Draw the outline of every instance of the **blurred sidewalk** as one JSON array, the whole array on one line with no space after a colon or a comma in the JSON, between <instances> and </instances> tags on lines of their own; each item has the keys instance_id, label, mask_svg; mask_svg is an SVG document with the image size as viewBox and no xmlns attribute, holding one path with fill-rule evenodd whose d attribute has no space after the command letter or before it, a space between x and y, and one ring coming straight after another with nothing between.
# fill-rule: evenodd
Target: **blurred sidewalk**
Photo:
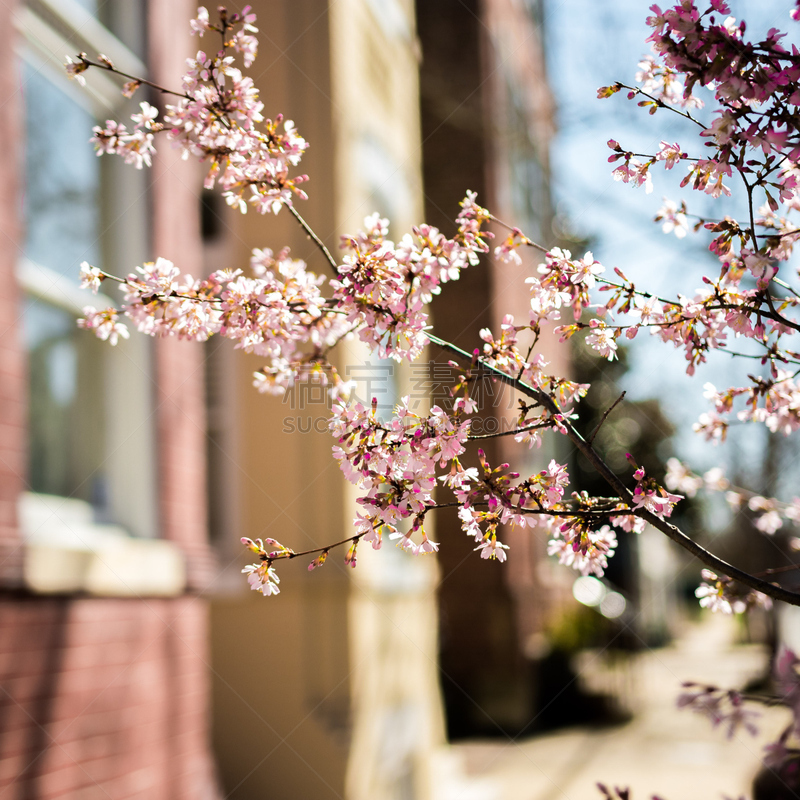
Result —
<instances>
[{"instance_id":1,"label":"blurred sidewalk","mask_svg":"<svg viewBox=\"0 0 800 800\"><path fill-rule=\"evenodd\" d=\"M683 635L670 647L641 653L623 673L635 712L632 722L615 728L576 728L518 741L489 740L454 745L444 754L439 768L440 788L436 800L601 800L596 783L631 788L631 800L649 800L655 793L666 800L708 800L751 796L750 785L760 766L762 748L787 720L782 710L773 709L761 717L759 737L754 738L744 733L728 741L723 730L713 730L708 720L690 711L678 711L675 702L682 682L688 680L740 689L748 680L762 675L768 658L764 647L753 645L735 645L736 619L708 613L701 622L688 625ZM604 680L600 669L592 670L591 657L580 661L587 686L598 689Z\"/></svg>"}]
</instances>

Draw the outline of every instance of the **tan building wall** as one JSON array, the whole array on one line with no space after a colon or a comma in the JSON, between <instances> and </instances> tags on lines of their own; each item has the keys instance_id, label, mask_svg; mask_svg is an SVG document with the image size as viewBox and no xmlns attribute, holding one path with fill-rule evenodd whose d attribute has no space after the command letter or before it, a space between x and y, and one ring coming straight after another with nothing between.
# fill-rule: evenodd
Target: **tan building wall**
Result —
<instances>
[{"instance_id":1,"label":"tan building wall","mask_svg":"<svg viewBox=\"0 0 800 800\"><path fill-rule=\"evenodd\" d=\"M432 797L432 755L444 741L438 683L437 588L438 570L432 557L411 557L386 543L380 553L365 552L361 566L354 573L349 603L353 673L353 735L346 787L348 798ZM346 0L331 5L333 101L337 139L336 168L341 201L337 205L339 231L352 231L365 215L377 210L390 220L390 238L397 240L423 219L418 69L419 52L412 0ZM394 398L414 391L413 368L390 361L382 365L392 370ZM347 353L352 364L363 364L368 354L352 344ZM344 524L350 523L357 508L352 490ZM424 404L426 399L415 393L414 400Z\"/></svg>"},{"instance_id":2,"label":"tan building wall","mask_svg":"<svg viewBox=\"0 0 800 800\"><path fill-rule=\"evenodd\" d=\"M436 667L436 562L410 558L387 543L379 554L362 547L355 572L343 565L343 552L333 551L325 567L308 575L305 563L278 564L282 593L266 599L243 588L242 579L224 579L231 593L212 602L215 739L221 778L231 798L423 798L430 797L429 755L443 740ZM411 2L301 0L290 3L254 3L262 32L260 53L252 71L270 117L280 112L293 119L311 146L303 162L310 199L297 207L336 256L340 235L361 228L364 217L376 210L391 218L393 235L398 237L422 219L416 37ZM234 430L219 430L220 481L231 487L224 471L233 471L235 496L219 499L223 506L238 507L238 530L219 533L231 542L239 536L272 537L296 549L309 549L351 535L356 499L331 456L332 438L324 427L328 410L301 391L276 399L257 394L250 384L259 360L222 351L216 369L236 376L235 399L227 398ZM326 271L327 265L290 216L237 216L221 208L225 233L209 252L226 258L225 266L245 264L251 248L288 245L316 271ZM346 377L364 378L366 352L351 347L339 364ZM375 367L398 392L408 378L393 362ZM221 544L238 569L244 561L237 547Z\"/></svg>"}]
</instances>

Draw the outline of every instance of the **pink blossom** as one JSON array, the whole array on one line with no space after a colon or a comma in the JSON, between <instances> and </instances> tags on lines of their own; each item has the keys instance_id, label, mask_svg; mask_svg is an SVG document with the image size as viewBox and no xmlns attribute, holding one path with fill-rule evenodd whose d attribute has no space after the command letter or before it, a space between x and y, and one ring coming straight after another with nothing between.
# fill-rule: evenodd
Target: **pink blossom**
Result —
<instances>
[{"instance_id":1,"label":"pink blossom","mask_svg":"<svg viewBox=\"0 0 800 800\"><path fill-rule=\"evenodd\" d=\"M96 336L102 340L107 341L113 346L117 344L120 337L125 339L129 338L129 332L126 325L118 321L118 313L116 309L110 308L100 311L91 306L86 306L83 310L84 317L76 320L79 327L94 331Z\"/></svg>"},{"instance_id":2,"label":"pink blossom","mask_svg":"<svg viewBox=\"0 0 800 800\"><path fill-rule=\"evenodd\" d=\"M701 159L688 166L689 172L686 178L682 181L681 186L689 184L696 190L703 191L717 199L722 193L730 197L731 191L723 182L723 177L731 175L731 167L727 164L718 162L708 159Z\"/></svg>"},{"instance_id":3,"label":"pink blossom","mask_svg":"<svg viewBox=\"0 0 800 800\"><path fill-rule=\"evenodd\" d=\"M675 202L665 199L664 204L659 210L654 221L663 221L662 229L665 234L674 233L676 237L680 239L685 237L688 231L688 221L685 212L685 207L682 203L680 208Z\"/></svg>"},{"instance_id":4,"label":"pink blossom","mask_svg":"<svg viewBox=\"0 0 800 800\"><path fill-rule=\"evenodd\" d=\"M761 715L756 712L745 709L742 696L737 692L721 690L714 687L697 687L680 695L677 701L678 708L689 708L702 715L708 717L714 727L724 723L727 727L726 735L728 739L732 739L741 729L754 736L759 732L753 721ZM688 686L693 687L693 683Z\"/></svg>"},{"instance_id":5,"label":"pink blossom","mask_svg":"<svg viewBox=\"0 0 800 800\"><path fill-rule=\"evenodd\" d=\"M783 520L777 510L773 509L762 514L757 517L754 523L755 527L761 532L769 535L773 534L783 526Z\"/></svg>"},{"instance_id":6,"label":"pink blossom","mask_svg":"<svg viewBox=\"0 0 800 800\"><path fill-rule=\"evenodd\" d=\"M70 79L73 79L82 86L86 86L86 82L82 73L88 69L88 65L79 57L77 61L73 60L70 56L66 56L66 62L65 67L67 75Z\"/></svg>"},{"instance_id":7,"label":"pink blossom","mask_svg":"<svg viewBox=\"0 0 800 800\"><path fill-rule=\"evenodd\" d=\"M252 590L261 592L265 596L277 595L280 591L278 584L280 580L272 566L267 562L256 564L252 564L245 566L241 572L247 576L247 580Z\"/></svg>"},{"instance_id":8,"label":"pink blossom","mask_svg":"<svg viewBox=\"0 0 800 800\"><path fill-rule=\"evenodd\" d=\"M80 263L80 274L81 288L90 288L95 295L98 292L101 284L105 277L104 273L99 269L88 264L89 263L85 261Z\"/></svg>"},{"instance_id":9,"label":"pink blossom","mask_svg":"<svg viewBox=\"0 0 800 800\"><path fill-rule=\"evenodd\" d=\"M663 518L670 517L675 504L684 497L672 494L661 487L652 479L646 477L644 468L638 467L634 474L637 484L633 493L633 502L634 506L643 508L659 517ZM678 475L674 464L669 476L673 479ZM628 460L635 464L631 456L628 456Z\"/></svg>"},{"instance_id":10,"label":"pink blossom","mask_svg":"<svg viewBox=\"0 0 800 800\"><path fill-rule=\"evenodd\" d=\"M683 464L677 458L669 458L666 464L667 470L665 478L665 484L669 489L681 492L688 497L694 497L699 489L703 487L703 479L694 474Z\"/></svg>"},{"instance_id":11,"label":"pink blossom","mask_svg":"<svg viewBox=\"0 0 800 800\"><path fill-rule=\"evenodd\" d=\"M558 555L559 563L569 566L578 571L585 576L591 574L602 577L608 565L608 560L614 553L618 542L613 529L606 525L595 531L584 531L579 528L577 530L567 524L562 526L557 535L548 542L548 555Z\"/></svg>"},{"instance_id":12,"label":"pink blossom","mask_svg":"<svg viewBox=\"0 0 800 800\"><path fill-rule=\"evenodd\" d=\"M646 193L651 193L653 189L652 178L649 172L649 163L643 163L634 158L629 158L626 162L615 169L612 173L614 180L630 183L636 187L644 185Z\"/></svg>"},{"instance_id":13,"label":"pink blossom","mask_svg":"<svg viewBox=\"0 0 800 800\"><path fill-rule=\"evenodd\" d=\"M703 579L695 592L701 607L727 614L742 614L754 607L760 607L767 609L772 608L772 599L757 590L748 590L744 587L740 588L725 576L719 577L709 569L703 569L701 573Z\"/></svg>"},{"instance_id":14,"label":"pink blossom","mask_svg":"<svg viewBox=\"0 0 800 800\"><path fill-rule=\"evenodd\" d=\"M599 321L593 319L590 324L593 330L591 334L586 337L586 343L600 355L606 358L610 361L616 358L617 345L615 335L615 331Z\"/></svg>"},{"instance_id":15,"label":"pink blossom","mask_svg":"<svg viewBox=\"0 0 800 800\"><path fill-rule=\"evenodd\" d=\"M189 22L193 33L202 37L204 33L210 31L211 27L209 21L209 15L207 9L201 6L197 10L197 16Z\"/></svg>"},{"instance_id":16,"label":"pink blossom","mask_svg":"<svg viewBox=\"0 0 800 800\"><path fill-rule=\"evenodd\" d=\"M681 150L679 143L670 144L662 140L660 148L656 156L656 160L664 160L666 170L672 169L685 155Z\"/></svg>"},{"instance_id":17,"label":"pink blossom","mask_svg":"<svg viewBox=\"0 0 800 800\"><path fill-rule=\"evenodd\" d=\"M484 540L475 550L480 552L481 559L495 559L502 562L506 561L506 555L505 550L509 549L509 547L497 541L496 537L493 535L489 538Z\"/></svg>"},{"instance_id":18,"label":"pink blossom","mask_svg":"<svg viewBox=\"0 0 800 800\"><path fill-rule=\"evenodd\" d=\"M725 476L724 470L720 467L714 467L703 474L703 483L705 484L706 488L712 491L726 491L731 484Z\"/></svg>"},{"instance_id":19,"label":"pink blossom","mask_svg":"<svg viewBox=\"0 0 800 800\"><path fill-rule=\"evenodd\" d=\"M545 508L549 507L559 502L563 496L565 487L569 484L569 476L565 465L560 464L552 458L547 469L541 472L536 478L537 482L543 491L542 503Z\"/></svg>"}]
</instances>

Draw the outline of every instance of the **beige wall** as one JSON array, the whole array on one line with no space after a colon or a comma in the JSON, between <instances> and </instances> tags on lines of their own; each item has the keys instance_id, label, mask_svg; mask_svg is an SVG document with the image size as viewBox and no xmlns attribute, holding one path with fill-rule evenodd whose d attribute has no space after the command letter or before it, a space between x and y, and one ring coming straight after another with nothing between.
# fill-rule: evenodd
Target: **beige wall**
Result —
<instances>
[{"instance_id":1,"label":"beige wall","mask_svg":"<svg viewBox=\"0 0 800 800\"><path fill-rule=\"evenodd\" d=\"M431 790L431 756L444 739L438 684L438 613L435 590L439 575L433 558L414 558L385 544L380 553L364 553L353 578L350 600L351 656L353 667L353 736L346 795L352 798L429 797ZM352 232L365 215L377 210L390 218L390 235L395 241L423 220L417 43L412 2L371 3L364 0L343 0L331 6L333 103L337 144L338 229ZM397 398L412 389L407 368L388 361L392 367ZM366 358L364 350L352 344L348 349L353 364ZM351 500L346 512L351 520L357 509L354 492L349 492Z\"/></svg>"},{"instance_id":2,"label":"beige wall","mask_svg":"<svg viewBox=\"0 0 800 800\"><path fill-rule=\"evenodd\" d=\"M215 740L222 782L232 798L362 798L429 797L428 754L443 740L436 668L435 562L426 559L413 561L387 545L381 553L361 552L355 572L343 565L343 552L333 551L325 567L309 575L300 560L279 565L282 593L267 599L242 589L242 581L212 604ZM340 234L355 231L373 210L391 214L396 237L422 218L416 58L412 3L397 3L396 28L383 28L365 0L341 0L329 7L319 0L296 0L290 3L254 3L261 27L260 52L252 71L270 117L282 111L311 143L301 168L312 177L307 187L311 199L297 207L336 256ZM351 534L356 499L332 458L330 433L286 433L287 429L328 416L324 405L311 406L259 395L250 385L259 360L229 352L227 369L236 375L233 433L219 453L237 477L222 502L235 509L240 529L227 536L272 537L298 550L323 545ZM223 208L225 247L214 246L234 266L245 265L250 248L288 244L317 271L326 271L326 264L289 215L239 217ZM226 544L223 548L238 568L245 560ZM351 349L347 357L359 363L365 354Z\"/></svg>"}]
</instances>

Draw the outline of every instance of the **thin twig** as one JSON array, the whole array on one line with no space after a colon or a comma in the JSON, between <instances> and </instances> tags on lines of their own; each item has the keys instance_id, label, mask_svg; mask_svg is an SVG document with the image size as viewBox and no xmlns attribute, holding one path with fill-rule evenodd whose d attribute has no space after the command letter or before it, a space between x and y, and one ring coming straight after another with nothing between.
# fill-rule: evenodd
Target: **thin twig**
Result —
<instances>
[{"instance_id":1,"label":"thin twig","mask_svg":"<svg viewBox=\"0 0 800 800\"><path fill-rule=\"evenodd\" d=\"M339 271L337 263L326 246L295 208L292 204L287 204L288 209L299 223L306 233L314 242L324 255L333 270L335 275L339 276Z\"/></svg>"},{"instance_id":2,"label":"thin twig","mask_svg":"<svg viewBox=\"0 0 800 800\"><path fill-rule=\"evenodd\" d=\"M650 99L660 108L664 108L688 119L707 131L707 126L706 126L687 112L679 110L652 95L638 87L634 87L618 82L616 85L633 92L638 95L638 93Z\"/></svg>"},{"instance_id":3,"label":"thin twig","mask_svg":"<svg viewBox=\"0 0 800 800\"><path fill-rule=\"evenodd\" d=\"M601 419L588 439L588 444L592 445L593 442L602 425L603 425L610 414L619 403L623 400L626 395L626 391L623 391L617 399L604 413Z\"/></svg>"},{"instance_id":4,"label":"thin twig","mask_svg":"<svg viewBox=\"0 0 800 800\"><path fill-rule=\"evenodd\" d=\"M131 75L118 69L111 64L93 61L82 53L77 56L84 63L93 67L100 68L136 82L141 85L147 85L164 94L169 94L189 100L193 99L189 94L170 90L160 85L143 78Z\"/></svg>"},{"instance_id":5,"label":"thin twig","mask_svg":"<svg viewBox=\"0 0 800 800\"><path fill-rule=\"evenodd\" d=\"M360 540L367 532L365 532L336 542L322 547L301 551L289 551L275 556L271 561L284 560L290 560L298 557L312 555L323 552L327 552L334 548L353 542Z\"/></svg>"},{"instance_id":6,"label":"thin twig","mask_svg":"<svg viewBox=\"0 0 800 800\"><path fill-rule=\"evenodd\" d=\"M528 426L494 433L470 435L467 437L469 441L484 439L495 438L503 436L514 435L532 430L541 429L550 427L550 423L537 423Z\"/></svg>"},{"instance_id":7,"label":"thin twig","mask_svg":"<svg viewBox=\"0 0 800 800\"><path fill-rule=\"evenodd\" d=\"M768 569L760 573L754 573L757 575L766 575L782 573L800 569L800 564L795 564L782 567Z\"/></svg>"},{"instance_id":8,"label":"thin twig","mask_svg":"<svg viewBox=\"0 0 800 800\"><path fill-rule=\"evenodd\" d=\"M492 214L490 214L490 219L513 233L520 236L521 243L527 246L530 246L546 254L549 252L549 249L531 240L523 234L521 230L501 220Z\"/></svg>"}]
</instances>

